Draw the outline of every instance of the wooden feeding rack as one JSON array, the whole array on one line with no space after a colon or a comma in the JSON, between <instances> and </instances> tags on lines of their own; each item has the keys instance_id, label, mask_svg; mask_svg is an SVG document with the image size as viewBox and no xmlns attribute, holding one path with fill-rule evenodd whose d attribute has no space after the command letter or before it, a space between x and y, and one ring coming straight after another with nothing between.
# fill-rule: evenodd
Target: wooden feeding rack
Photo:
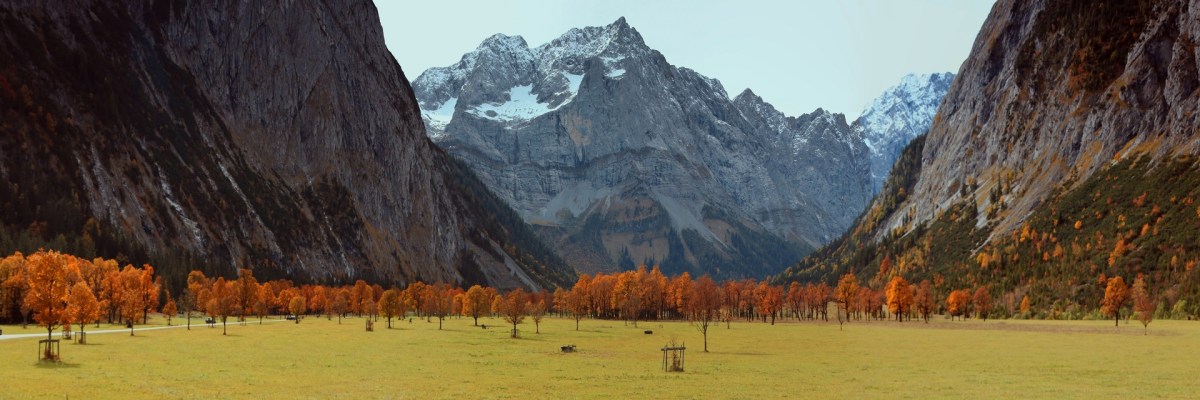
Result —
<instances>
[{"instance_id":1,"label":"wooden feeding rack","mask_svg":"<svg viewBox=\"0 0 1200 400\"><path fill-rule=\"evenodd\" d=\"M684 371L684 363L686 347L682 345L677 346L670 344L660 349L663 353L662 366L664 371L669 372L680 372Z\"/></svg>"}]
</instances>

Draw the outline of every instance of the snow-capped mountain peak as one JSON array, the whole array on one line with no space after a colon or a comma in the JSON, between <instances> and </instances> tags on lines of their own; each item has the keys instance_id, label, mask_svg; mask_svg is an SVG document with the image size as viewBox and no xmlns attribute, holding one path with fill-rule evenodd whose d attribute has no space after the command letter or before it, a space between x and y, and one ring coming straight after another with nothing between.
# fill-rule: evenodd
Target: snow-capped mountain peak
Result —
<instances>
[{"instance_id":1,"label":"snow-capped mountain peak","mask_svg":"<svg viewBox=\"0 0 1200 400\"><path fill-rule=\"evenodd\" d=\"M578 93L583 80L587 60L595 58L602 62L606 79L621 80L627 72L626 59L643 57L653 53L645 44L640 34L623 17L606 26L574 28L554 40L533 48L520 36L497 34L487 38L474 50L466 54L454 65L426 70L412 83L420 102L424 118L433 136L441 134L457 112L464 112L478 117L506 123L524 123L568 104Z\"/></svg>"},{"instance_id":2,"label":"snow-capped mountain peak","mask_svg":"<svg viewBox=\"0 0 1200 400\"><path fill-rule=\"evenodd\" d=\"M945 94L954 78L954 74L949 72L926 74L909 74L903 77L898 84L889 88L866 107L859 118L854 124L855 131L861 134L865 143L872 153L872 179L875 190L879 189L900 152L912 139L924 133L929 127Z\"/></svg>"}]
</instances>

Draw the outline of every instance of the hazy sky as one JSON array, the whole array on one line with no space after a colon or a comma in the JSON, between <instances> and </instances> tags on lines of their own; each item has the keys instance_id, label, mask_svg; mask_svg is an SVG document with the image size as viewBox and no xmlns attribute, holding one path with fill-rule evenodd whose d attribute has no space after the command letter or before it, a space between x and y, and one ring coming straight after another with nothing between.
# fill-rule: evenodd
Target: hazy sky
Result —
<instances>
[{"instance_id":1,"label":"hazy sky","mask_svg":"<svg viewBox=\"0 0 1200 400\"><path fill-rule=\"evenodd\" d=\"M494 33L523 36L532 48L547 42L575 27L608 25L622 16L642 35L648 46L661 52L671 64L692 69L721 81L731 97L748 87L789 116L807 113L819 107L846 114L849 120L856 118L864 106L907 73L959 71L994 0L867 1L863 0L810 1L706 0L625 0L591 1L546 0L430 1L376 0L388 46L410 80L430 67L451 65Z\"/></svg>"}]
</instances>

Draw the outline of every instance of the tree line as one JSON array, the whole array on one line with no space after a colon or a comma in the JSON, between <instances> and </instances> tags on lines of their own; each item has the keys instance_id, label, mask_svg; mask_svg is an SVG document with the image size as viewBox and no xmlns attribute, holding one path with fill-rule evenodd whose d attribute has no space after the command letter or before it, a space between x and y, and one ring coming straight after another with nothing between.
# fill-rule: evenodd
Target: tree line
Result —
<instances>
[{"instance_id":1,"label":"tree line","mask_svg":"<svg viewBox=\"0 0 1200 400\"><path fill-rule=\"evenodd\" d=\"M170 321L176 314L185 314L189 330L194 313L207 316L215 324L218 320L226 334L229 317L244 322L251 318L290 314L298 324L305 316L320 315L340 321L349 314L386 321L389 329L397 318L437 319L440 330L446 317L472 318L477 326L480 316L502 317L512 328L512 337L518 336L518 327L529 318L540 333L540 322L549 312L575 320L577 331L582 318L622 320L636 327L640 320L687 320L703 335L706 352L709 328L723 322L728 328L733 320L760 321L774 325L777 319L816 320L828 321L831 303L838 323L866 319L925 320L941 310L952 317L987 319L994 303L987 286L949 291L945 299L939 299L929 279L913 285L897 274L882 289L861 283L853 273L844 274L833 287L823 283L777 285L751 279L716 281L706 274L695 280L687 273L666 277L657 266L614 273L582 274L571 288L560 287L551 292L516 289L501 294L496 288L475 285L466 289L442 282L432 284L416 281L403 288L386 288L360 280L345 286L300 285L287 280L257 281L251 269L241 268L237 278L209 277L199 270L188 273L186 286L177 297L167 290L151 265L119 267L117 261L101 258L89 260L62 253L42 250L27 256L18 252L0 260L0 318L10 323L32 321L47 329L48 339L61 326L68 330L74 325L82 333L88 323L125 323L130 328L147 323L149 314L160 312ZM1145 326L1153 318L1154 306L1141 275L1128 287L1121 277L1105 278L1106 292L1102 301L1104 314L1118 320L1128 302ZM1024 298L1020 307L1027 312L1030 299Z\"/></svg>"}]
</instances>

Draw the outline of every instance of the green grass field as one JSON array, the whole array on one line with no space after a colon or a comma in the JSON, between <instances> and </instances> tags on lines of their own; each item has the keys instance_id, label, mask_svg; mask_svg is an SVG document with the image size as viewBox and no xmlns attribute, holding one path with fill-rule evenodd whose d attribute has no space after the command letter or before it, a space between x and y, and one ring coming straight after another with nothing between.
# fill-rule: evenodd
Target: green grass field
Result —
<instances>
[{"instance_id":1,"label":"green grass field","mask_svg":"<svg viewBox=\"0 0 1200 400\"><path fill-rule=\"evenodd\" d=\"M288 322L229 326L229 337L202 325L185 329L91 335L88 345L62 344L62 366L36 364L36 339L0 340L0 399L121 398L416 398L756 398L1187 398L1199 394L1200 322L1155 321L1147 337L1138 323L1113 328L1110 321L936 321L928 325L917 322L854 322L839 331L837 324L788 322L775 325L739 322L711 328L709 353L702 353L700 334L685 322L642 322L637 329L618 321L584 320L576 333L573 320L545 320L538 335L532 323L522 325L522 339L509 339L501 320L481 319L490 329L474 328L470 319L448 319L443 330L420 319L401 322L389 331L381 320L375 332L364 332L364 319L350 318L341 323L310 317L298 325ZM684 373L662 372L660 347L673 337L689 346ZM565 344L577 344L578 352L564 355L559 348ZM21 333L19 327L3 326L4 334Z\"/></svg>"}]
</instances>

